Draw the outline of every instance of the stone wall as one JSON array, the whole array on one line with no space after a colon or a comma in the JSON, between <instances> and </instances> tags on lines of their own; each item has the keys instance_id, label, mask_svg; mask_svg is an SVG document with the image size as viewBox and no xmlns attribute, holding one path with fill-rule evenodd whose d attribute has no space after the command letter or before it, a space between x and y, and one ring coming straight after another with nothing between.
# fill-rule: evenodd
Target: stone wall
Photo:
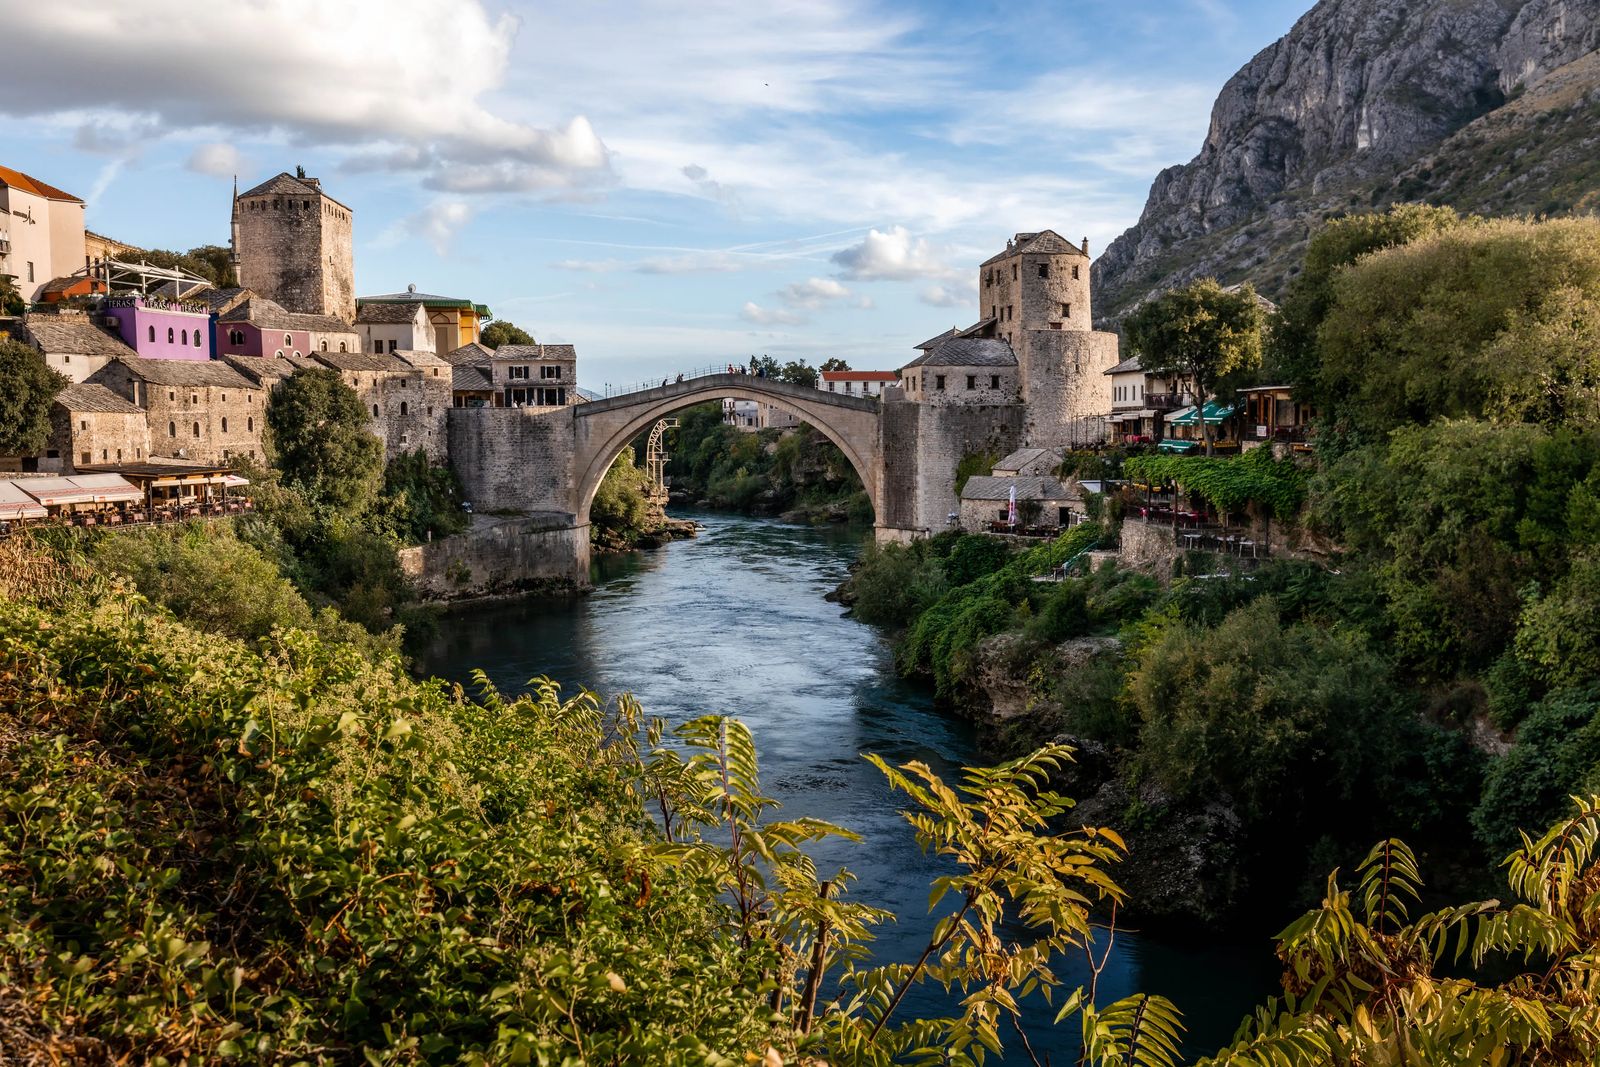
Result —
<instances>
[{"instance_id":1,"label":"stone wall","mask_svg":"<svg viewBox=\"0 0 1600 1067\"><path fill-rule=\"evenodd\" d=\"M1074 253L1014 255L980 271L979 284L980 318L995 316L998 335L1006 339L1020 338L1022 331L1050 330L1055 322L1062 331L1091 329L1089 260L1088 256ZM1040 266L1047 268L1048 277L1039 277ZM1008 307L1013 310L1008 318L1006 312ZM1071 276L1075 267L1079 276Z\"/></svg>"},{"instance_id":2,"label":"stone wall","mask_svg":"<svg viewBox=\"0 0 1600 1067\"><path fill-rule=\"evenodd\" d=\"M890 536L886 531L915 531L921 526L917 507L920 417L923 406L905 399L903 392L897 389L884 394L880 417L880 455L885 457L882 483L875 518L881 540Z\"/></svg>"},{"instance_id":3,"label":"stone wall","mask_svg":"<svg viewBox=\"0 0 1600 1067\"><path fill-rule=\"evenodd\" d=\"M149 423L144 412L69 411L58 404L51 411L52 430L50 445L60 453L62 471L69 474L80 466L142 462L150 457Z\"/></svg>"},{"instance_id":4,"label":"stone wall","mask_svg":"<svg viewBox=\"0 0 1600 1067\"><path fill-rule=\"evenodd\" d=\"M929 365L912 369L909 376L914 379L912 396L918 403L934 406L1012 404L1020 400L1019 372L1017 367ZM943 388L938 387L941 376L944 380Z\"/></svg>"},{"instance_id":5,"label":"stone wall","mask_svg":"<svg viewBox=\"0 0 1600 1067\"><path fill-rule=\"evenodd\" d=\"M350 212L325 196L296 196L285 192L243 197L238 203L239 284L296 312L331 315L351 322L355 317L353 278L352 226Z\"/></svg>"},{"instance_id":6,"label":"stone wall","mask_svg":"<svg viewBox=\"0 0 1600 1067\"><path fill-rule=\"evenodd\" d=\"M1170 525L1148 523L1142 520L1124 519L1121 527L1119 559L1124 567L1146 572L1164 581L1172 577L1175 562L1181 554Z\"/></svg>"},{"instance_id":7,"label":"stone wall","mask_svg":"<svg viewBox=\"0 0 1600 1067\"><path fill-rule=\"evenodd\" d=\"M568 512L573 476L573 430L571 409L453 408L447 410L448 455L463 484L465 496L477 511Z\"/></svg>"},{"instance_id":8,"label":"stone wall","mask_svg":"<svg viewBox=\"0 0 1600 1067\"><path fill-rule=\"evenodd\" d=\"M95 376L95 380L147 411L150 456L219 464L232 456L260 457L266 390L246 385L246 379L239 377L239 386L195 385L169 385L146 382L121 361L112 361Z\"/></svg>"},{"instance_id":9,"label":"stone wall","mask_svg":"<svg viewBox=\"0 0 1600 1067\"><path fill-rule=\"evenodd\" d=\"M1021 444L1023 408L1017 404L954 406L938 407L917 403L919 417L917 459L917 527L930 535L947 529L949 513L960 511L955 488L956 468L965 456L983 451L1003 457ZM900 457L886 452L887 464L897 463Z\"/></svg>"},{"instance_id":10,"label":"stone wall","mask_svg":"<svg viewBox=\"0 0 1600 1067\"><path fill-rule=\"evenodd\" d=\"M572 527L566 514L545 514L514 518L475 515L472 527L465 533L400 551L400 567L427 599L448 600L512 594L527 591L587 587L590 554L589 527Z\"/></svg>"},{"instance_id":11,"label":"stone wall","mask_svg":"<svg viewBox=\"0 0 1600 1067\"><path fill-rule=\"evenodd\" d=\"M1111 377L1104 373L1118 362L1118 335L1106 332L1040 330L1020 334L1019 360L1024 364L1024 396L1027 407L1026 445L1040 447L1083 445L1103 441L1105 430L1103 416L1112 410Z\"/></svg>"}]
</instances>

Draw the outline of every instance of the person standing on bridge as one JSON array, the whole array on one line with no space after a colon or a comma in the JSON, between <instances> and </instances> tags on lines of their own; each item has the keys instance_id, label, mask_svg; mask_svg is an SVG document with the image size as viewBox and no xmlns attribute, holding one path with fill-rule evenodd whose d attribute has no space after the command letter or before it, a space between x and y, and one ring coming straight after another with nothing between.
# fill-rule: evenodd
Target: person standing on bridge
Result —
<instances>
[{"instance_id":1,"label":"person standing on bridge","mask_svg":"<svg viewBox=\"0 0 1600 1067\"><path fill-rule=\"evenodd\" d=\"M680 372L677 376L676 381L680 385L684 380L684 374Z\"/></svg>"}]
</instances>

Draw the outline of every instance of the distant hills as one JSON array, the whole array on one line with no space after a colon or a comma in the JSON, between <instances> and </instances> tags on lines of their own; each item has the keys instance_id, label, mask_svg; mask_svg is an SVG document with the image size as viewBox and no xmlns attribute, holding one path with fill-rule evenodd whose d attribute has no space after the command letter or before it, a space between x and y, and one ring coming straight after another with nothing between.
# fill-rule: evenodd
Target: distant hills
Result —
<instances>
[{"instance_id":1,"label":"distant hills","mask_svg":"<svg viewBox=\"0 0 1600 1067\"><path fill-rule=\"evenodd\" d=\"M1321 0L1284 37L1257 55L1225 84L1213 108L1210 128L1199 156L1158 174L1139 222L1110 244L1095 264L1097 318L1116 319L1152 293L1209 274L1229 283L1247 280L1275 299L1297 271L1308 235L1326 218L1412 200L1449 204L1467 213L1560 214L1600 210L1600 0Z\"/></svg>"}]
</instances>

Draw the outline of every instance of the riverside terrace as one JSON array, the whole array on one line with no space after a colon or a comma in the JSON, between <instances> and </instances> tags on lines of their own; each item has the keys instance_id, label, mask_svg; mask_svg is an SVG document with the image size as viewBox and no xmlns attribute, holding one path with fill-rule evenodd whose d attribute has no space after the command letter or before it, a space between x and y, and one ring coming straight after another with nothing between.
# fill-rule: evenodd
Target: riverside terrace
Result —
<instances>
[{"instance_id":1,"label":"riverside terrace","mask_svg":"<svg viewBox=\"0 0 1600 1067\"><path fill-rule=\"evenodd\" d=\"M229 467L199 464L150 463L81 469L71 476L17 476L0 481L0 537L34 528L144 526L226 516L253 510L252 501L238 492L249 483Z\"/></svg>"}]
</instances>

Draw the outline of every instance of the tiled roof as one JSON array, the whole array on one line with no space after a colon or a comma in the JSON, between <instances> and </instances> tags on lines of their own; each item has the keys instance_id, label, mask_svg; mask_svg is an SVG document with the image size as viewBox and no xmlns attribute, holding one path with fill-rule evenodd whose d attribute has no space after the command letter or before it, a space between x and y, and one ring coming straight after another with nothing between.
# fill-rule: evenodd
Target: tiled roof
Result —
<instances>
[{"instance_id":1,"label":"tiled roof","mask_svg":"<svg viewBox=\"0 0 1600 1067\"><path fill-rule=\"evenodd\" d=\"M1038 448L1024 448L1010 454L995 464L992 469L1000 471L1017 471L1043 462L1050 466L1058 466L1064 457L1058 449Z\"/></svg>"},{"instance_id":2,"label":"tiled roof","mask_svg":"<svg viewBox=\"0 0 1600 1067\"><path fill-rule=\"evenodd\" d=\"M243 301L251 299L255 295L251 290L241 287L218 288L214 287L194 295L192 299L205 301L214 313L222 314L231 310Z\"/></svg>"},{"instance_id":3,"label":"tiled roof","mask_svg":"<svg viewBox=\"0 0 1600 1067\"><path fill-rule=\"evenodd\" d=\"M200 298L202 294L210 289L207 283L188 280L171 280L163 283L150 291L150 295L158 296L176 300L187 300Z\"/></svg>"},{"instance_id":4,"label":"tiled roof","mask_svg":"<svg viewBox=\"0 0 1600 1067\"><path fill-rule=\"evenodd\" d=\"M1053 231L1048 229L1034 233L1016 233L1009 249L996 254L980 264L980 269L1005 259L1022 254L1075 254L1087 257L1082 247L1071 243Z\"/></svg>"},{"instance_id":5,"label":"tiled roof","mask_svg":"<svg viewBox=\"0 0 1600 1067\"><path fill-rule=\"evenodd\" d=\"M355 334L354 327L338 317L292 312L272 300L253 293L219 316L218 322L245 322L265 329L330 333Z\"/></svg>"},{"instance_id":6,"label":"tiled roof","mask_svg":"<svg viewBox=\"0 0 1600 1067\"><path fill-rule=\"evenodd\" d=\"M134 375L151 384L189 387L208 386L250 388L253 384L225 362L218 360L187 360L147 359L125 356L118 361L127 366Z\"/></svg>"},{"instance_id":7,"label":"tiled roof","mask_svg":"<svg viewBox=\"0 0 1600 1067\"><path fill-rule=\"evenodd\" d=\"M1072 500L1072 494L1055 478L1040 476L1002 477L988 476L973 476L968 478L960 495L962 500L997 501L1008 501L1011 488L1015 484L1017 500Z\"/></svg>"},{"instance_id":8,"label":"tiled roof","mask_svg":"<svg viewBox=\"0 0 1600 1067\"><path fill-rule=\"evenodd\" d=\"M451 366L448 362L431 351L419 350L397 350L393 355L405 363L415 368L441 368Z\"/></svg>"},{"instance_id":9,"label":"tiled roof","mask_svg":"<svg viewBox=\"0 0 1600 1067\"><path fill-rule=\"evenodd\" d=\"M956 337L960 333L959 328L954 327L912 347L921 350L926 351L932 348L946 340Z\"/></svg>"},{"instance_id":10,"label":"tiled roof","mask_svg":"<svg viewBox=\"0 0 1600 1067\"><path fill-rule=\"evenodd\" d=\"M840 371L819 371L821 380L826 381L871 381L894 382L899 380L899 373L895 371L871 371L844 370Z\"/></svg>"},{"instance_id":11,"label":"tiled roof","mask_svg":"<svg viewBox=\"0 0 1600 1067\"><path fill-rule=\"evenodd\" d=\"M983 366L988 367L1017 367L1017 359L1009 344L1003 340L983 338L956 338L944 342L907 364L907 368L920 366L951 367Z\"/></svg>"},{"instance_id":12,"label":"tiled roof","mask_svg":"<svg viewBox=\"0 0 1600 1067\"><path fill-rule=\"evenodd\" d=\"M323 197L327 196L318 183L297 177L281 171L278 175L240 194L240 198L255 196L274 195L283 195L303 197L310 196ZM349 210L347 206L328 196L327 198Z\"/></svg>"},{"instance_id":13,"label":"tiled roof","mask_svg":"<svg viewBox=\"0 0 1600 1067\"><path fill-rule=\"evenodd\" d=\"M489 371L486 367L475 365L456 365L452 375L452 390L464 392L492 391L494 387Z\"/></svg>"},{"instance_id":14,"label":"tiled roof","mask_svg":"<svg viewBox=\"0 0 1600 1067\"><path fill-rule=\"evenodd\" d=\"M375 353L355 352L336 353L318 351L310 354L316 361L335 370L370 372L406 372L413 369L395 356Z\"/></svg>"},{"instance_id":15,"label":"tiled roof","mask_svg":"<svg viewBox=\"0 0 1600 1067\"><path fill-rule=\"evenodd\" d=\"M455 366L474 365L487 362L494 355L494 350L478 342L471 342L443 355L441 358Z\"/></svg>"},{"instance_id":16,"label":"tiled roof","mask_svg":"<svg viewBox=\"0 0 1600 1067\"><path fill-rule=\"evenodd\" d=\"M422 308L421 301L397 302L380 301L373 303L364 302L369 298L363 298L363 302L358 305L356 319L357 323L380 324L402 324L415 321Z\"/></svg>"},{"instance_id":17,"label":"tiled roof","mask_svg":"<svg viewBox=\"0 0 1600 1067\"><path fill-rule=\"evenodd\" d=\"M1123 360L1103 373L1110 375L1114 374L1138 372L1142 369L1139 355L1135 354Z\"/></svg>"},{"instance_id":18,"label":"tiled roof","mask_svg":"<svg viewBox=\"0 0 1600 1067\"><path fill-rule=\"evenodd\" d=\"M303 357L298 360L288 357L224 354L220 359L259 385L268 385L288 376L305 367L316 367L316 363Z\"/></svg>"},{"instance_id":19,"label":"tiled roof","mask_svg":"<svg viewBox=\"0 0 1600 1067\"><path fill-rule=\"evenodd\" d=\"M40 291L40 297L51 295L65 295L70 293L73 289L81 287L84 293L93 292L98 284L103 292L104 286L98 280L79 275L68 275L52 279Z\"/></svg>"},{"instance_id":20,"label":"tiled roof","mask_svg":"<svg viewBox=\"0 0 1600 1067\"><path fill-rule=\"evenodd\" d=\"M576 360L575 346L569 344L534 344L530 345L508 344L494 350L493 357L500 360L514 359L531 360Z\"/></svg>"},{"instance_id":21,"label":"tiled roof","mask_svg":"<svg viewBox=\"0 0 1600 1067\"><path fill-rule=\"evenodd\" d=\"M133 356L133 350L114 335L96 326L85 316L49 314L27 314L23 320L24 329L43 352L118 357Z\"/></svg>"},{"instance_id":22,"label":"tiled roof","mask_svg":"<svg viewBox=\"0 0 1600 1067\"><path fill-rule=\"evenodd\" d=\"M70 412L88 412L143 415L143 410L103 385L85 382L68 385L56 395L55 402Z\"/></svg>"},{"instance_id":23,"label":"tiled roof","mask_svg":"<svg viewBox=\"0 0 1600 1067\"><path fill-rule=\"evenodd\" d=\"M23 173L0 165L0 184L15 188L51 200L75 203L84 203L80 198Z\"/></svg>"}]
</instances>

